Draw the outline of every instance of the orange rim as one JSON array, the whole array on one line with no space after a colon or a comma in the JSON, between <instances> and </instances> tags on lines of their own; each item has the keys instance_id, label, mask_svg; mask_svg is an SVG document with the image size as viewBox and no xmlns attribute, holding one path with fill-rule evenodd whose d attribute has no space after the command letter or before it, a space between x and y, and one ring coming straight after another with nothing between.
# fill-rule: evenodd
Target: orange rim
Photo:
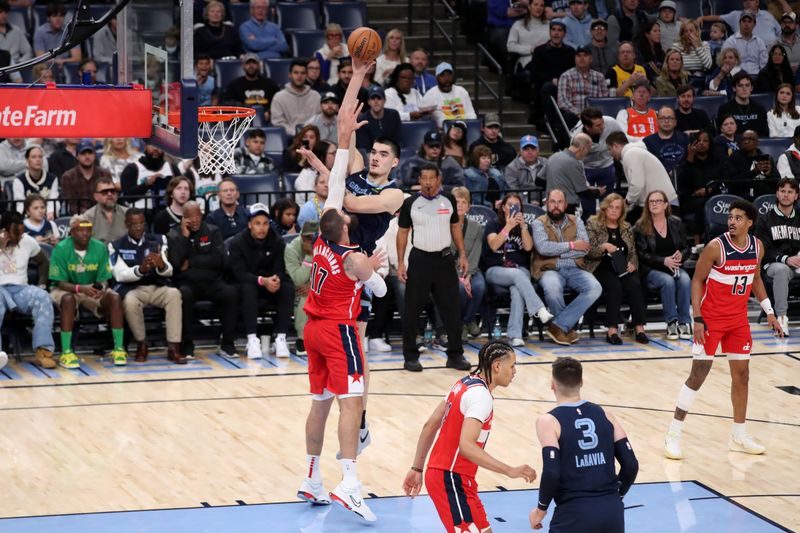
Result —
<instances>
[{"instance_id":1,"label":"orange rim","mask_svg":"<svg viewBox=\"0 0 800 533\"><path fill-rule=\"evenodd\" d=\"M255 115L255 109L246 107L232 106L203 106L198 108L198 122L220 122L227 121L239 118L243 118Z\"/></svg>"}]
</instances>

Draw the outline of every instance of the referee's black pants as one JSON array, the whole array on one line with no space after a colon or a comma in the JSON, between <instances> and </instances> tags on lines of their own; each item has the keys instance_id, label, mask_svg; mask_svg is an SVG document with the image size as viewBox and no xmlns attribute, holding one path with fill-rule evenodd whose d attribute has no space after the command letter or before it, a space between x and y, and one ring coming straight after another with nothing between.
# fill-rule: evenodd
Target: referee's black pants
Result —
<instances>
[{"instance_id":1,"label":"referee's black pants","mask_svg":"<svg viewBox=\"0 0 800 533\"><path fill-rule=\"evenodd\" d=\"M408 262L404 317L402 325L403 337L403 353L406 361L416 361L419 357L416 341L419 321L415 318L420 316L431 296L440 313L448 338L447 359L464 357L461 336L462 328L459 299L459 281L455 265L455 257L448 248L439 252L425 252L412 247Z\"/></svg>"}]
</instances>

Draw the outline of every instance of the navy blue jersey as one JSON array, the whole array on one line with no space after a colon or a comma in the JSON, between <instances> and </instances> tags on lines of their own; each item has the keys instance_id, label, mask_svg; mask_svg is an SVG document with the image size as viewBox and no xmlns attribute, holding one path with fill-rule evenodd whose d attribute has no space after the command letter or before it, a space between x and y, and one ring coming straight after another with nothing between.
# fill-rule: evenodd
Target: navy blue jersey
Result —
<instances>
[{"instance_id":1,"label":"navy blue jersey","mask_svg":"<svg viewBox=\"0 0 800 533\"><path fill-rule=\"evenodd\" d=\"M359 244L366 253L370 255L374 252L376 241L384 235L395 213L385 213L349 215L358 217L357 227L350 234L350 242ZM398 188L395 179L381 186L371 183L368 178L368 171L365 169L360 172L351 175L346 179L345 186L347 191L357 196L379 195L384 190L390 188Z\"/></svg>"},{"instance_id":2,"label":"navy blue jersey","mask_svg":"<svg viewBox=\"0 0 800 533\"><path fill-rule=\"evenodd\" d=\"M559 421L561 429L559 440L560 456L560 484L554 499L558 506L574 498L613 494L618 492L619 484L615 468L614 445L614 428L599 405L586 401L576 403L562 404L548 412Z\"/></svg>"}]
</instances>

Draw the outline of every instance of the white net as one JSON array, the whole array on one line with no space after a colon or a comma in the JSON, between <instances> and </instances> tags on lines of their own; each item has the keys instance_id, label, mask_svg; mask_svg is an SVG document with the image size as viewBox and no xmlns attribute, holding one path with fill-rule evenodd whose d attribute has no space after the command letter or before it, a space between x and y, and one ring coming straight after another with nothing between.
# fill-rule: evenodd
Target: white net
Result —
<instances>
[{"instance_id":1,"label":"white net","mask_svg":"<svg viewBox=\"0 0 800 533\"><path fill-rule=\"evenodd\" d=\"M198 130L198 156L200 165L199 173L211 175L220 174L236 174L234 152L243 134L247 131L255 115L254 111L246 108L237 108L233 111L229 108L201 108L199 112L206 116L214 115L220 119L210 121L200 119ZM238 113L251 111L254 113L243 116Z\"/></svg>"}]
</instances>

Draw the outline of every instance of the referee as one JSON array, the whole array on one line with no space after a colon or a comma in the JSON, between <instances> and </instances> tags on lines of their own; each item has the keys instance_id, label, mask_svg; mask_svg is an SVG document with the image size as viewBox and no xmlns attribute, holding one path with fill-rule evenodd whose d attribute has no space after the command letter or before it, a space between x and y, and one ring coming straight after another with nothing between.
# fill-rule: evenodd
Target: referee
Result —
<instances>
[{"instance_id":1,"label":"referee","mask_svg":"<svg viewBox=\"0 0 800 533\"><path fill-rule=\"evenodd\" d=\"M458 252L458 268L461 273L469 272L469 264L465 251L454 196L442 191L442 178L438 167L433 164L427 164L421 167L419 179L420 190L407 198L401 206L396 240L398 256L398 278L407 284L405 294L405 317L402 328L403 336L404 369L414 372L422 371L416 341L418 322L415 317L420 316L431 294L440 313L448 336L447 359L446 367L469 371L471 365L463 356L459 299L459 281L451 248L453 242ZM408 234L413 226L412 245L407 267L404 260Z\"/></svg>"}]
</instances>

